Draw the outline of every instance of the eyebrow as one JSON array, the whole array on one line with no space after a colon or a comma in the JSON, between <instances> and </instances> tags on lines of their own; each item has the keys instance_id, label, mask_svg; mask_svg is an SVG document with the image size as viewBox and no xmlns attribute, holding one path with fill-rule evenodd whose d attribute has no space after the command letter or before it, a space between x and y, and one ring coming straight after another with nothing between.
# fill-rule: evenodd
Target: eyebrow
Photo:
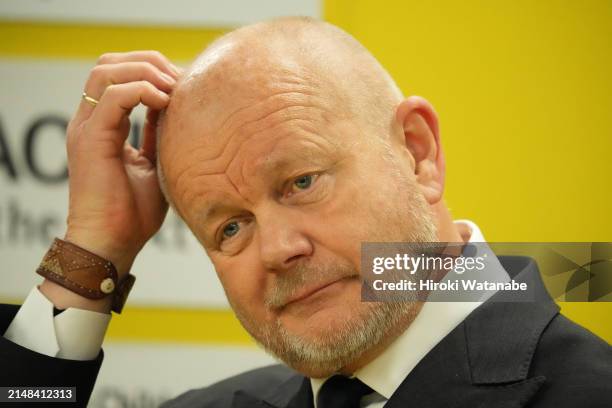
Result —
<instances>
[{"instance_id":1,"label":"eyebrow","mask_svg":"<svg viewBox=\"0 0 612 408\"><path fill-rule=\"evenodd\" d=\"M300 149L292 149L291 153L293 157L288 157L284 154L282 157L271 159L262 166L262 173L268 173L277 172L288 168L295 165L296 161L300 160L318 164L329 159L322 154L321 149L317 147L304 147Z\"/></svg>"},{"instance_id":2,"label":"eyebrow","mask_svg":"<svg viewBox=\"0 0 612 408\"><path fill-rule=\"evenodd\" d=\"M286 155L268 160L262 165L261 171L257 171L258 174L273 174L281 172L295 165L298 160L305 161L320 165L324 162L329 161L329 157L322 154L322 150L319 146L313 147L308 146L300 149L291 149L292 157ZM230 204L225 200L213 201L205 203L200 211L198 211L197 222L202 225L205 231L208 231L212 218L224 212L237 209L235 205ZM337 151L334 147L333 152Z\"/></svg>"},{"instance_id":3,"label":"eyebrow","mask_svg":"<svg viewBox=\"0 0 612 408\"><path fill-rule=\"evenodd\" d=\"M204 226L204 229L207 229L210 223L212 218L224 212L229 212L230 208L231 209L236 207L223 202L207 202L203 207L201 211L198 211L197 222Z\"/></svg>"}]
</instances>

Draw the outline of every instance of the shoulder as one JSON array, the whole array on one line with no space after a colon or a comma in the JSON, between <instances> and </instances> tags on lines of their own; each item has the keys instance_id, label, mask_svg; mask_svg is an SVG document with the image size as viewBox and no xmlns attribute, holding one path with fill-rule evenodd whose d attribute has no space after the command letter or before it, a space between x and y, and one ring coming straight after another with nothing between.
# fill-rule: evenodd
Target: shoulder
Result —
<instances>
[{"instance_id":1,"label":"shoulder","mask_svg":"<svg viewBox=\"0 0 612 408\"><path fill-rule=\"evenodd\" d=\"M262 396L271 390L294 377L299 375L294 371L283 365L272 365L248 371L221 381L203 388L191 390L162 405L163 408L190 408L203 407L210 408L231 406L234 394L237 390L242 390L256 396Z\"/></svg>"},{"instance_id":2,"label":"shoulder","mask_svg":"<svg viewBox=\"0 0 612 408\"><path fill-rule=\"evenodd\" d=\"M5 304L0 304L0 333L4 333L14 318L20 307L19 305Z\"/></svg>"},{"instance_id":3,"label":"shoulder","mask_svg":"<svg viewBox=\"0 0 612 408\"><path fill-rule=\"evenodd\" d=\"M612 348L608 343L591 332L559 314L550 323L543 333L535 351L530 370L533 376L545 375L546 381L540 393L540 402L554 403L550 406L578 406L585 402L601 402L603 406L612 406L612 391L609 386L612 382Z\"/></svg>"},{"instance_id":4,"label":"shoulder","mask_svg":"<svg viewBox=\"0 0 612 408\"><path fill-rule=\"evenodd\" d=\"M536 350L536 358L542 361L549 360L547 364L553 364L558 369L567 369L569 364L574 367L571 371L582 370L596 371L601 373L612 374L612 347L605 341L583 327L575 323L559 313L543 332Z\"/></svg>"}]
</instances>

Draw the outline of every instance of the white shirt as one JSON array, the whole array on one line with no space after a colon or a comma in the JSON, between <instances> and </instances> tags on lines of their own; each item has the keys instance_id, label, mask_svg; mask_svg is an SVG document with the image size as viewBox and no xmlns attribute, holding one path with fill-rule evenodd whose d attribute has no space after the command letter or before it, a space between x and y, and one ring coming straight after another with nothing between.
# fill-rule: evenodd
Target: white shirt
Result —
<instances>
[{"instance_id":1,"label":"white shirt","mask_svg":"<svg viewBox=\"0 0 612 408\"><path fill-rule=\"evenodd\" d=\"M53 312L53 304L35 286L30 292L8 328L4 334L5 338L30 350L53 357L76 360L91 360L97 357L101 348L105 333L111 318L110 314L102 313L74 308L69 308L54 317Z\"/></svg>"},{"instance_id":2,"label":"white shirt","mask_svg":"<svg viewBox=\"0 0 612 408\"><path fill-rule=\"evenodd\" d=\"M95 358L99 352L112 315L73 308L69 308L57 316L53 317L53 304L35 287L31 291L3 336L9 340L33 351L50 356L78 360L90 360ZM363 398L361 402L362 407L379 408L389 399L405 378L421 360L432 349L487 298L483 298L481 302L425 302L420 312L408 328L378 357L357 371L354 376L372 388L376 392ZM487 257L486 270L490 273L497 273L499 281L510 279L496 257ZM454 222L466 225L471 232L468 242L484 242L484 238L479 228L472 221L463 220ZM316 397L325 379L310 379L316 406Z\"/></svg>"}]
</instances>

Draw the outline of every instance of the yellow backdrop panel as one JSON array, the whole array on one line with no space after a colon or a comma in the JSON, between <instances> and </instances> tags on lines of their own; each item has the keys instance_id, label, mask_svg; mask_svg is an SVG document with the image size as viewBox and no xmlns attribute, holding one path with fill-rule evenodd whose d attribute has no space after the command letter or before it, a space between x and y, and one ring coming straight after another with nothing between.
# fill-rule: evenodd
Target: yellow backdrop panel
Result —
<instances>
[{"instance_id":1,"label":"yellow backdrop panel","mask_svg":"<svg viewBox=\"0 0 612 408\"><path fill-rule=\"evenodd\" d=\"M350 32L372 52L390 72L407 95L421 95L431 101L438 111L447 162L446 198L455 218L468 218L478 223L488 241L543 241L612 241L612 55L612 2L605 0L490 1L330 0L324 3L326 19ZM612 342L612 306L608 303L562 303L563 313Z\"/></svg>"},{"instance_id":2,"label":"yellow backdrop panel","mask_svg":"<svg viewBox=\"0 0 612 408\"><path fill-rule=\"evenodd\" d=\"M419 94L430 100L439 112L448 167L446 199L456 218L469 218L479 223L489 241L612 241L611 135L612 89L612 3L606 0L577 2L565 1L444 1L432 2L399 0L377 1L341 0L324 2L325 18L352 33L387 67L406 94ZM187 29L144 27L90 26L0 22L0 56L92 59L104 52L156 48L176 61L188 61L224 30L218 29ZM229 311L144 308L129 307L121 317L113 320L108 334L112 339L222 343L251 343ZM564 313L612 342L609 304L564 303ZM160 329L161 321L177 330Z\"/></svg>"}]
</instances>

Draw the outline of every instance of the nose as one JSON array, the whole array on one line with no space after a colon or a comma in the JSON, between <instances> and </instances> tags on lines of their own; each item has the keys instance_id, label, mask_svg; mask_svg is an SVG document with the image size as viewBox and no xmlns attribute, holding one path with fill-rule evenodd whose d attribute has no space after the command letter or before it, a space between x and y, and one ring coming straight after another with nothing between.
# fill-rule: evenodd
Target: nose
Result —
<instances>
[{"instance_id":1,"label":"nose","mask_svg":"<svg viewBox=\"0 0 612 408\"><path fill-rule=\"evenodd\" d=\"M312 255L314 249L311 241L306 234L303 227L304 222L303 217L296 210L284 208L280 206L266 209L265 213L256 215L258 224L261 260L264 266L269 270L275 272L282 272L292 267L296 263L303 258Z\"/></svg>"}]
</instances>

